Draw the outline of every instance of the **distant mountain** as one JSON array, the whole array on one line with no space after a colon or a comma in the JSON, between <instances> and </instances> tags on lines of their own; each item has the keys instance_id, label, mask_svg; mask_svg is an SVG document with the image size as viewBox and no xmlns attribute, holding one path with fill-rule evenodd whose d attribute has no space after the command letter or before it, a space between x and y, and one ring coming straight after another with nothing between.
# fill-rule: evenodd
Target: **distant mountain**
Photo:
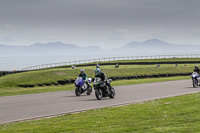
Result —
<instances>
[{"instance_id":1,"label":"distant mountain","mask_svg":"<svg viewBox=\"0 0 200 133\"><path fill-rule=\"evenodd\" d=\"M0 47L6 46L7 45L1 44L0 43Z\"/></svg>"},{"instance_id":2,"label":"distant mountain","mask_svg":"<svg viewBox=\"0 0 200 133\"><path fill-rule=\"evenodd\" d=\"M73 44L65 44L61 42L55 42L53 43L47 43L43 44L39 43L36 43L30 46L32 48L68 48L72 49L81 48Z\"/></svg>"},{"instance_id":3,"label":"distant mountain","mask_svg":"<svg viewBox=\"0 0 200 133\"><path fill-rule=\"evenodd\" d=\"M179 44L173 44L169 43L156 39L150 39L152 40L147 40L143 42L138 42L134 41L129 43L123 47L106 50L104 50L97 46L81 47L78 46L74 44L66 44L61 42L45 43L44 44L40 43L36 43L30 46L10 46L2 44L0 44L0 55L50 55L54 55L73 54L108 54L119 53L119 54L123 53L132 55L141 54L162 54L169 53L167 54L174 53L172 54L178 53L176 54L185 53L199 53L200 51L200 46L198 45L193 45L189 44L185 45Z\"/></svg>"},{"instance_id":4,"label":"distant mountain","mask_svg":"<svg viewBox=\"0 0 200 133\"><path fill-rule=\"evenodd\" d=\"M15 46L1 45L0 43L0 55L52 55L69 54L74 54L79 53L77 54L82 54L87 53L85 54L92 53L99 53L103 51L100 47L93 46L85 47L80 47L76 45L72 44L65 44L61 42L54 42L52 43L43 43L45 44L40 43L36 43L30 46Z\"/></svg>"},{"instance_id":5,"label":"distant mountain","mask_svg":"<svg viewBox=\"0 0 200 133\"><path fill-rule=\"evenodd\" d=\"M196 45L186 44L188 45L177 44L173 44L161 41L161 40L156 39L152 39L142 42L134 42L136 41L131 42L124 46L119 48L116 48L115 51L121 53L121 52L136 53L145 53L143 52L150 53L164 53L162 52L169 53L174 53L178 52L178 53L182 52L186 53L187 52L200 52L200 46Z\"/></svg>"}]
</instances>

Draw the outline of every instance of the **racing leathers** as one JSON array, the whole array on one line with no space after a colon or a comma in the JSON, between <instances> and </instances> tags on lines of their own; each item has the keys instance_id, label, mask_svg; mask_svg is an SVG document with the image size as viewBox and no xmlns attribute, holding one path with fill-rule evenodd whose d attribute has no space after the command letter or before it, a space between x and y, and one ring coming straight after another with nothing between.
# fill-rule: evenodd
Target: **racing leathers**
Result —
<instances>
[{"instance_id":1,"label":"racing leathers","mask_svg":"<svg viewBox=\"0 0 200 133\"><path fill-rule=\"evenodd\" d=\"M97 77L101 78L101 79L109 88L110 90L111 86L110 83L107 82L107 80L106 76L103 72L99 72L96 76L95 74L95 79Z\"/></svg>"},{"instance_id":2,"label":"racing leathers","mask_svg":"<svg viewBox=\"0 0 200 133\"><path fill-rule=\"evenodd\" d=\"M86 73L80 73L78 77L84 78L83 79L86 83L88 86L87 75Z\"/></svg>"},{"instance_id":3,"label":"racing leathers","mask_svg":"<svg viewBox=\"0 0 200 133\"><path fill-rule=\"evenodd\" d=\"M199 74L200 69L196 67L195 66L194 72L197 72Z\"/></svg>"}]
</instances>

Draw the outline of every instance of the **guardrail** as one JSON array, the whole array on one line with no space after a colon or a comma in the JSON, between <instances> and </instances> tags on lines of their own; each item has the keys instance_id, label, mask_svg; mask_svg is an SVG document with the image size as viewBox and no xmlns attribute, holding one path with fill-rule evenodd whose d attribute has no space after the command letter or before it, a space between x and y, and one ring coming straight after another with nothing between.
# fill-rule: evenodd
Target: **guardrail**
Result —
<instances>
[{"instance_id":1,"label":"guardrail","mask_svg":"<svg viewBox=\"0 0 200 133\"><path fill-rule=\"evenodd\" d=\"M102 58L96 59L80 60L76 61L62 62L58 63L44 64L40 65L32 66L22 69L22 71L26 71L42 69L47 68L62 66L67 65L71 65L75 64L75 65L88 63L97 62L115 61L126 60L131 60L148 59L161 59L178 58L200 58L200 54L183 54L181 55L159 55L143 56L134 56L118 57L114 57Z\"/></svg>"}]
</instances>

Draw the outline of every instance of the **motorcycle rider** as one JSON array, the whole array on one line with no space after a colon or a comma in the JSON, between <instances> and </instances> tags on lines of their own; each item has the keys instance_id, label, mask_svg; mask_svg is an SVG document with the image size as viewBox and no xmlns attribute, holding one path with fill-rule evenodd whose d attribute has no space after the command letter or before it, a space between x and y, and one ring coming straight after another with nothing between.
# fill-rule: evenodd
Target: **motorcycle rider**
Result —
<instances>
[{"instance_id":1,"label":"motorcycle rider","mask_svg":"<svg viewBox=\"0 0 200 133\"><path fill-rule=\"evenodd\" d=\"M111 87L110 83L107 82L107 78L105 74L98 68L97 68L94 70L95 74L95 79L97 77L101 78L102 82L103 81L110 89ZM107 92L109 91L107 90L106 90Z\"/></svg>"},{"instance_id":2,"label":"motorcycle rider","mask_svg":"<svg viewBox=\"0 0 200 133\"><path fill-rule=\"evenodd\" d=\"M195 72L197 72L199 74L200 69L199 69L198 65L196 65L194 71Z\"/></svg>"},{"instance_id":3,"label":"motorcycle rider","mask_svg":"<svg viewBox=\"0 0 200 133\"><path fill-rule=\"evenodd\" d=\"M115 66L115 68L119 68L119 64L117 63Z\"/></svg>"},{"instance_id":4,"label":"motorcycle rider","mask_svg":"<svg viewBox=\"0 0 200 133\"><path fill-rule=\"evenodd\" d=\"M88 87L87 75L88 74L86 74L84 69L81 69L80 72L79 76L77 76L83 78L84 81L87 85Z\"/></svg>"},{"instance_id":5,"label":"motorcycle rider","mask_svg":"<svg viewBox=\"0 0 200 133\"><path fill-rule=\"evenodd\" d=\"M200 69L199 68L197 64L194 69L194 72L197 72L199 74ZM197 84L199 85L199 78L198 76Z\"/></svg>"}]
</instances>

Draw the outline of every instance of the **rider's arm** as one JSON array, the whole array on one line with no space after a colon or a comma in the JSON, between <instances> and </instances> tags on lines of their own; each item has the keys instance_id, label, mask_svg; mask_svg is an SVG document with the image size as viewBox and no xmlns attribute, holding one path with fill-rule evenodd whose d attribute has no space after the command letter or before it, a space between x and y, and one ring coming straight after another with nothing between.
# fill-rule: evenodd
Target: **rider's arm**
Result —
<instances>
[{"instance_id":1,"label":"rider's arm","mask_svg":"<svg viewBox=\"0 0 200 133\"><path fill-rule=\"evenodd\" d=\"M101 78L102 76L102 81L104 81L106 76L105 75L104 73L100 73L102 74Z\"/></svg>"},{"instance_id":2,"label":"rider's arm","mask_svg":"<svg viewBox=\"0 0 200 133\"><path fill-rule=\"evenodd\" d=\"M82 76L83 80L86 80L87 78L87 74L83 74Z\"/></svg>"}]
</instances>

